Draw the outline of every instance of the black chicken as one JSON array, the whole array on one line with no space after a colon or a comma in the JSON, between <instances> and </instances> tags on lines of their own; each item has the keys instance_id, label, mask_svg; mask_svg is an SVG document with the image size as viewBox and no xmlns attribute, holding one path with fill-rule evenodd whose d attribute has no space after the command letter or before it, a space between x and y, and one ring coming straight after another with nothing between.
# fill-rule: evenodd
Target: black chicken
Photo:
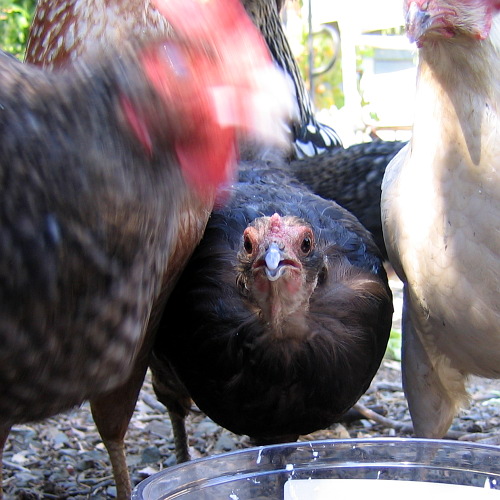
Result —
<instances>
[{"instance_id":1,"label":"black chicken","mask_svg":"<svg viewBox=\"0 0 500 500\"><path fill-rule=\"evenodd\" d=\"M91 399L97 422L108 421L104 438L112 456L119 497L126 498L131 493L123 452L123 414L132 410L136 400L130 396L141 384L149 350L146 334L154 329L154 319L181 269L201 236L219 185L231 178L237 147L236 128L259 137L263 121L281 120L288 110L266 93L263 83L275 71L260 36L238 3L220 0L199 7L201 17L186 20L185 9L194 8L191 1L156 2L177 28L177 39L152 41L140 49L122 43L119 52L102 49L105 55L81 58L69 71L50 72L24 64L5 54L0 53L0 191L0 416L0 455L12 424L46 417ZM250 47L246 61L252 64L235 65L229 52L239 49L233 39L235 31L240 42ZM274 105L264 108L245 106L242 101L268 97ZM112 406L119 394L128 394L127 405L118 405L122 414L118 419ZM213 22L205 26L208 13Z\"/></svg>"},{"instance_id":2,"label":"black chicken","mask_svg":"<svg viewBox=\"0 0 500 500\"><path fill-rule=\"evenodd\" d=\"M177 432L178 461L188 459L183 422L193 400L214 421L236 433L249 435L258 443L282 442L330 425L341 417L367 389L381 362L390 332L392 313L392 296L379 252L370 235L352 215L335 203L318 197L288 175L287 166L272 160L269 165L262 161L244 163L229 206L212 213L203 238L190 260L168 302L158 331L151 363L154 388L159 399L167 406Z\"/></svg>"}]
</instances>

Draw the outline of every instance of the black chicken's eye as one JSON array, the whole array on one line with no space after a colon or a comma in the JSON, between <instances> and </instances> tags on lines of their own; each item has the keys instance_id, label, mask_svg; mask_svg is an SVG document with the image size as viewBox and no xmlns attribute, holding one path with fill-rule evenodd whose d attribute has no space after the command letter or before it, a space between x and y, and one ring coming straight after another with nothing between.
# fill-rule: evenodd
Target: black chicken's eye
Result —
<instances>
[{"instance_id":1,"label":"black chicken's eye","mask_svg":"<svg viewBox=\"0 0 500 500\"><path fill-rule=\"evenodd\" d=\"M303 240L301 244L301 251L305 254L306 254L310 252L312 247L312 241L310 237L308 236L306 236Z\"/></svg>"},{"instance_id":2,"label":"black chicken's eye","mask_svg":"<svg viewBox=\"0 0 500 500\"><path fill-rule=\"evenodd\" d=\"M249 237L247 236L245 236L244 241L244 247L245 251L249 254L251 254L253 249L252 243Z\"/></svg>"}]
</instances>

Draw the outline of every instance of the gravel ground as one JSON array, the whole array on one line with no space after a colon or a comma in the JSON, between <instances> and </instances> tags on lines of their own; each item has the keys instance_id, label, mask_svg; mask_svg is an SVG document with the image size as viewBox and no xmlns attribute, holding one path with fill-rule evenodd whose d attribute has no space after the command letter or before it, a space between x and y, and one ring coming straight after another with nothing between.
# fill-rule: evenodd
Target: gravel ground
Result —
<instances>
[{"instance_id":1,"label":"gravel ground","mask_svg":"<svg viewBox=\"0 0 500 500\"><path fill-rule=\"evenodd\" d=\"M115 491L107 453L94 426L88 405L37 424L14 426L4 452L4 488L6 498L18 499L115 498ZM128 461L133 483L136 484L146 477L175 463L173 436L169 419L165 409L155 398L148 376L140 396L126 439ZM456 418L452 427L455 438L492 444L497 444L500 434L497 430L500 423L500 394L497 381L473 378L470 385L471 405ZM364 406L380 408L386 417L400 424L410 424L410 418L402 390L400 363L385 359L370 388L360 401ZM200 412L193 412L187 422L192 457L196 458L248 447L248 439L221 428ZM411 436L403 429L396 429L365 419L359 419L349 423L336 424L330 428L302 437L300 440L406 436ZM392 282L395 298L395 327L399 326L401 299L400 286Z\"/></svg>"}]
</instances>

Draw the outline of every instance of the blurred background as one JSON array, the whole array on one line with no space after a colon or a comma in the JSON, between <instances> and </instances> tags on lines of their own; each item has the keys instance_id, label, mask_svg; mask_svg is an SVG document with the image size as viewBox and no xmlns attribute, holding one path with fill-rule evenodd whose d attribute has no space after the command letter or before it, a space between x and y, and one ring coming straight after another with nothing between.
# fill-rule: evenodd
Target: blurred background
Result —
<instances>
[{"instance_id":1,"label":"blurred background","mask_svg":"<svg viewBox=\"0 0 500 500\"><path fill-rule=\"evenodd\" d=\"M415 83L416 51L405 35L401 0L383 0L377 3L370 0L333 1L328 0L287 1L283 19L291 45L312 95L320 120L332 126L337 130L346 146L367 140L372 133L386 140L409 140L413 112L413 100Z\"/></svg>"},{"instance_id":2,"label":"blurred background","mask_svg":"<svg viewBox=\"0 0 500 500\"><path fill-rule=\"evenodd\" d=\"M413 109L413 100L415 80L415 50L404 34L401 0L384 0L377 2L370 0L287 0L282 17L290 43L314 102L320 120L330 125L340 134L345 146L369 140L375 135L386 140L409 140ZM0 0L0 47L22 59L28 31L36 0Z\"/></svg>"},{"instance_id":3,"label":"blurred background","mask_svg":"<svg viewBox=\"0 0 500 500\"><path fill-rule=\"evenodd\" d=\"M24 55L24 51L32 16L35 8L36 0L0 0L0 48L5 51L13 54L22 59Z\"/></svg>"}]
</instances>

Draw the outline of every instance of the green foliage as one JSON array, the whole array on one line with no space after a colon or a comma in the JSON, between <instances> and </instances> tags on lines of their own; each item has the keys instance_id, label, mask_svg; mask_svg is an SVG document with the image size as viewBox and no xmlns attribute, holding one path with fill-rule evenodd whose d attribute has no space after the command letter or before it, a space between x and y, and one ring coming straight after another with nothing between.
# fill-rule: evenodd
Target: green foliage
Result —
<instances>
[{"instance_id":1,"label":"green foliage","mask_svg":"<svg viewBox=\"0 0 500 500\"><path fill-rule=\"evenodd\" d=\"M389 359L397 361L401 361L401 332L393 329L391 331L389 340L386 352L384 358Z\"/></svg>"},{"instance_id":2,"label":"green foliage","mask_svg":"<svg viewBox=\"0 0 500 500\"><path fill-rule=\"evenodd\" d=\"M0 48L3 50L13 54L21 59L24 57L25 46L27 41L28 32L35 6L36 0L0 0Z\"/></svg>"},{"instance_id":3,"label":"green foliage","mask_svg":"<svg viewBox=\"0 0 500 500\"><path fill-rule=\"evenodd\" d=\"M315 105L316 109L330 108L333 105L340 109L344 104L344 95L342 89L341 55L339 52L334 66L328 72L313 78L315 89ZM335 55L335 49L329 36L322 33L313 37L313 50L314 48L313 63L315 68L323 66L329 62ZM307 86L310 86L309 77L308 34L305 25L301 43L303 50L297 57L297 61L303 78Z\"/></svg>"},{"instance_id":4,"label":"green foliage","mask_svg":"<svg viewBox=\"0 0 500 500\"><path fill-rule=\"evenodd\" d=\"M342 74L341 63L342 55L340 50L340 46L334 47L331 38L323 32L313 37L313 62L315 69L325 65L336 55L336 60L334 65L330 70L323 74L314 77L313 80L315 89L314 102L316 109L328 109L333 105L340 109L344 104L344 96L342 82ZM297 61L303 78L308 88L310 84L309 79L308 32L305 24L301 42L302 52L297 56ZM363 59L372 58L374 51L372 47L356 47L356 54L357 56L356 61L359 76L362 72ZM338 50L338 54L335 54L335 50ZM363 101L363 105L367 104Z\"/></svg>"}]
</instances>

